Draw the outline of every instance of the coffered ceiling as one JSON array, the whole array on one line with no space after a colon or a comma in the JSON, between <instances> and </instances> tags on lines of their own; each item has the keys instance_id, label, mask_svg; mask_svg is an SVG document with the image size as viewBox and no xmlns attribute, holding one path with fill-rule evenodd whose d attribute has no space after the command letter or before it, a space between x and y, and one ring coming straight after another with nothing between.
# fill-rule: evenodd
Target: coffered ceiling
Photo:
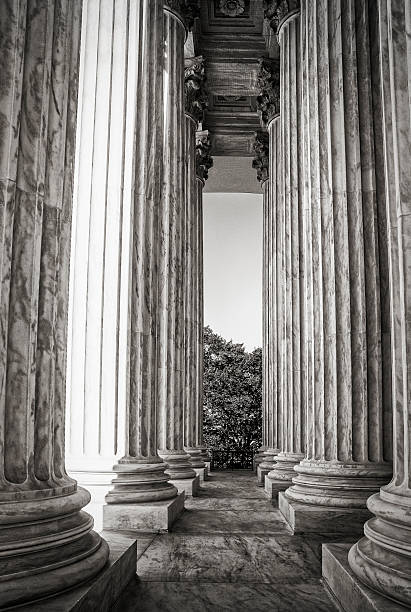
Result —
<instances>
[{"instance_id":1,"label":"coffered ceiling","mask_svg":"<svg viewBox=\"0 0 411 612\"><path fill-rule=\"evenodd\" d=\"M264 33L263 0L201 0L201 10L200 19L196 20L193 38L195 54L204 56L206 63L207 87L209 94L209 105L203 127L209 130L213 156L226 156L253 157L254 132L261 129L256 107L258 63L259 58L269 54Z\"/></svg>"}]
</instances>

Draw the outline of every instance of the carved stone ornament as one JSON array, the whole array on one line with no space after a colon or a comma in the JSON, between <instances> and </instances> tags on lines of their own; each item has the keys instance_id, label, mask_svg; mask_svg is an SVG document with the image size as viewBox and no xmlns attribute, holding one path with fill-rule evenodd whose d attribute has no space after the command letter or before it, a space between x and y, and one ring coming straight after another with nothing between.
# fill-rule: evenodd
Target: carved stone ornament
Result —
<instances>
[{"instance_id":1,"label":"carved stone ornament","mask_svg":"<svg viewBox=\"0 0 411 612\"><path fill-rule=\"evenodd\" d=\"M200 0L164 0L164 8L175 14L186 24L187 30L191 30L194 23L194 20L200 16Z\"/></svg>"},{"instance_id":2,"label":"carved stone ornament","mask_svg":"<svg viewBox=\"0 0 411 612\"><path fill-rule=\"evenodd\" d=\"M208 177L208 171L213 165L213 160L210 154L211 147L211 143L209 137L208 131L200 131L196 133L196 174L201 180L206 181Z\"/></svg>"},{"instance_id":3,"label":"carved stone ornament","mask_svg":"<svg viewBox=\"0 0 411 612\"><path fill-rule=\"evenodd\" d=\"M271 27L276 34L277 34L279 25L286 17L290 13L300 9L300 0L263 0L264 12L264 16L269 22Z\"/></svg>"},{"instance_id":4,"label":"carved stone ornament","mask_svg":"<svg viewBox=\"0 0 411 612\"><path fill-rule=\"evenodd\" d=\"M260 67L257 80L257 86L261 93L257 98L257 108L259 112L262 125L266 127L273 118L280 113L280 68L279 61L266 58L260 58L259 63Z\"/></svg>"},{"instance_id":5,"label":"carved stone ornament","mask_svg":"<svg viewBox=\"0 0 411 612\"><path fill-rule=\"evenodd\" d=\"M267 132L260 131L255 133L255 141L253 147L255 154L255 156L252 163L252 167L257 170L257 179L262 183L269 178L269 137Z\"/></svg>"},{"instance_id":6,"label":"carved stone ornament","mask_svg":"<svg viewBox=\"0 0 411 612\"><path fill-rule=\"evenodd\" d=\"M202 56L185 59L185 78L184 83L185 105L185 111L192 116L199 122L203 120L204 112L208 105L208 97L205 85L205 62Z\"/></svg>"},{"instance_id":7,"label":"carved stone ornament","mask_svg":"<svg viewBox=\"0 0 411 612\"><path fill-rule=\"evenodd\" d=\"M239 16L243 14L245 9L245 0L219 0L219 8L222 13L230 17L235 17Z\"/></svg>"}]
</instances>

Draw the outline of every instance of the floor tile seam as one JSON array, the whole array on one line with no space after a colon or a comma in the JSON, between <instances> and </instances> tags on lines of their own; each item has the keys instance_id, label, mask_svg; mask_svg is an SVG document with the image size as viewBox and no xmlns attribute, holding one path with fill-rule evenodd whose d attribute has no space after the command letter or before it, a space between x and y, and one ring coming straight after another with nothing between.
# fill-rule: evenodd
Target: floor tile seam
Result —
<instances>
[{"instance_id":1,"label":"floor tile seam","mask_svg":"<svg viewBox=\"0 0 411 612\"><path fill-rule=\"evenodd\" d=\"M217 532L203 531L195 531L175 532L170 532L170 533L177 536L197 536L201 537L206 536L210 537L215 536L223 537L226 536L237 536L242 535L252 537L256 537L279 536L277 535L286 536L292 536L294 535L290 532L279 531L261 532L235 531L221 531Z\"/></svg>"},{"instance_id":2,"label":"floor tile seam","mask_svg":"<svg viewBox=\"0 0 411 612\"><path fill-rule=\"evenodd\" d=\"M276 582L282 586L288 585L295 587L300 585L309 586L321 586L325 588L326 585L320 576L314 579L297 582L278 581ZM181 582L185 582L196 584L196 581L190 580L150 580L142 578L137 575L138 583L155 584L181 584ZM210 580L201 581L201 584L215 584L219 585L224 584L237 584L236 582L222 581ZM256 584L275 584L275 582L247 581L245 584L249 585Z\"/></svg>"}]
</instances>

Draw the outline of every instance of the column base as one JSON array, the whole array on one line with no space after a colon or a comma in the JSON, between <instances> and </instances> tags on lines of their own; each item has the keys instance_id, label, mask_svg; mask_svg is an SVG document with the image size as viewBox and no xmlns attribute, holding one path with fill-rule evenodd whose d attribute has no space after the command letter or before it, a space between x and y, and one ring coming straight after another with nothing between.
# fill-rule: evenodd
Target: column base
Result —
<instances>
[{"instance_id":1,"label":"column base","mask_svg":"<svg viewBox=\"0 0 411 612\"><path fill-rule=\"evenodd\" d=\"M199 468L193 467L195 468L193 468L196 473L197 477L198 475L200 479L200 485L207 479L206 468L207 467Z\"/></svg>"},{"instance_id":2,"label":"column base","mask_svg":"<svg viewBox=\"0 0 411 612\"><path fill-rule=\"evenodd\" d=\"M363 612L404 612L405 608L391 600L386 598L367 587L359 581L351 569L348 562L348 552L353 544L322 544L322 570L323 578L332 595L343 610L352 611L360 610Z\"/></svg>"},{"instance_id":3,"label":"column base","mask_svg":"<svg viewBox=\"0 0 411 612\"><path fill-rule=\"evenodd\" d=\"M264 491L266 495L269 499L276 500L278 499L279 492L284 491L292 484L291 481L275 480L270 478L268 474L265 478Z\"/></svg>"},{"instance_id":4,"label":"column base","mask_svg":"<svg viewBox=\"0 0 411 612\"><path fill-rule=\"evenodd\" d=\"M284 517L291 528L294 534L305 533L341 534L360 535L363 533L364 523L371 517L371 513L365 508L350 508L312 505L295 501L287 497L287 492L279 492L278 497L278 505L281 513Z\"/></svg>"},{"instance_id":5,"label":"column base","mask_svg":"<svg viewBox=\"0 0 411 612\"><path fill-rule=\"evenodd\" d=\"M177 488L179 494L183 492L186 494L184 495L191 497L198 496L198 492L200 488L200 478L198 474L193 478L175 479L168 481L172 484Z\"/></svg>"},{"instance_id":6,"label":"column base","mask_svg":"<svg viewBox=\"0 0 411 612\"><path fill-rule=\"evenodd\" d=\"M103 507L103 523L104 529L111 530L131 530L151 532L168 531L176 520L184 510L184 504L185 494L180 492L177 496L172 499L154 502L150 502L138 504L108 504Z\"/></svg>"},{"instance_id":7,"label":"column base","mask_svg":"<svg viewBox=\"0 0 411 612\"><path fill-rule=\"evenodd\" d=\"M136 575L136 567L137 549L135 539L119 533L104 532L102 535L109 546L110 550L108 561L98 576L82 585L51 598L41 600L18 608L22 612L68 612L82 610L99 610L99 612L108 612L117 600L130 581Z\"/></svg>"},{"instance_id":8,"label":"column base","mask_svg":"<svg viewBox=\"0 0 411 612\"><path fill-rule=\"evenodd\" d=\"M257 486L260 487L264 487L265 485L265 478L272 469L273 466L263 466L263 468L261 463L257 467Z\"/></svg>"}]
</instances>

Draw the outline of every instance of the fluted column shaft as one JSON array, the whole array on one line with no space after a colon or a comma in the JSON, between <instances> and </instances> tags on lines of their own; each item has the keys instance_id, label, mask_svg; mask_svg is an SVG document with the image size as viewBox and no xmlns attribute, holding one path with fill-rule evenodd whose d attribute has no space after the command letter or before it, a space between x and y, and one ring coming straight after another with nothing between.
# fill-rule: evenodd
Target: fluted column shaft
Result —
<instances>
[{"instance_id":1,"label":"fluted column shaft","mask_svg":"<svg viewBox=\"0 0 411 612\"><path fill-rule=\"evenodd\" d=\"M0 323L1 337L0 398L0 608L53 594L91 578L104 566L108 557L108 545L92 530L93 522L89 515L80 511L89 501L89 494L66 474L64 456L64 436L68 291L73 171L81 14L81 5L65 0L37 2L29 0L20 3L4 2L0 4L0 36L2 71L0 138Z\"/></svg>"},{"instance_id":2,"label":"fluted column shaft","mask_svg":"<svg viewBox=\"0 0 411 612\"><path fill-rule=\"evenodd\" d=\"M198 410L196 404L198 400L198 393L197 389L198 379L197 368L199 364L197 353L199 349L198 338L199 317L197 295L199 266L198 265L199 252L198 233L197 229L198 223L198 190L195 166L196 148L196 135L197 121L190 115L186 113L185 120L186 129L185 134L186 177L185 240L184 317L185 321L184 342L185 372L184 419L184 448L190 456L190 463L192 467L201 468L205 466L204 461L200 458L201 449L196 447L195 438Z\"/></svg>"},{"instance_id":3,"label":"fluted column shaft","mask_svg":"<svg viewBox=\"0 0 411 612\"><path fill-rule=\"evenodd\" d=\"M363 508L369 495L388 480L391 471L389 415L391 407L382 394L383 371L391 365L382 350L380 277L378 213L375 184L375 160L372 136L374 128L369 74L370 50L366 25L367 2L324 0L314 3L305 0L301 5L301 13L304 84L303 88L306 203L306 263L307 437L307 457L295 468L298 473L286 495L290 499L311 504Z\"/></svg>"},{"instance_id":4,"label":"fluted column shaft","mask_svg":"<svg viewBox=\"0 0 411 612\"><path fill-rule=\"evenodd\" d=\"M159 344L157 412L158 410L158 444L159 454L167 463L167 473L174 479L195 477L195 471L190 467L189 456L183 449L184 427L184 416L185 370L183 341L184 337L184 293L185 252L184 239L185 185L185 150L184 79L184 44L186 32L183 17L165 2L164 11L164 79L165 97L164 110L165 116L163 150L163 208L160 215L160 236L158 340Z\"/></svg>"},{"instance_id":5,"label":"fluted column shaft","mask_svg":"<svg viewBox=\"0 0 411 612\"><path fill-rule=\"evenodd\" d=\"M196 358L197 362L196 371L195 391L196 395L195 404L196 415L195 420L194 443L196 448L200 448L200 455L203 461L210 462L211 458L204 443L203 434L203 386L204 368L203 364L204 356L204 278L203 255L203 188L208 176L208 171L213 165L213 160L210 155L211 145L208 132L199 130L196 134L196 205L195 228L197 247L197 256L196 263L197 267L194 299L198 318L198 325L196 335Z\"/></svg>"},{"instance_id":6,"label":"fluted column shaft","mask_svg":"<svg viewBox=\"0 0 411 612\"><path fill-rule=\"evenodd\" d=\"M368 500L368 508L376 516L365 523L364 536L350 551L349 560L352 569L367 586L408 607L411 606L411 513L410 393L411 383L411 281L410 273L411 251L411 123L410 119L411 79L411 7L407 1L392 2L388 0L380 0L370 9L371 24L375 25L377 42L374 48L373 58L379 63L375 72L377 94L376 115L382 122L381 138L379 142L381 153L379 170L381 198L386 204L388 230L389 270L391 305L392 397L394 418L393 479Z\"/></svg>"},{"instance_id":7,"label":"fluted column shaft","mask_svg":"<svg viewBox=\"0 0 411 612\"><path fill-rule=\"evenodd\" d=\"M280 164L283 188L279 205L282 210L283 221L282 250L284 282L282 298L283 316L283 359L281 400L283 404L282 419L283 432L282 451L276 458L276 464L269 478L290 481L295 474L293 467L304 458L305 446L305 419L306 397L304 327L304 250L302 168L301 117L302 85L301 80L300 19L299 12L292 11L283 21L279 29L281 98L280 117L280 145L281 159Z\"/></svg>"},{"instance_id":8,"label":"fluted column shaft","mask_svg":"<svg viewBox=\"0 0 411 612\"><path fill-rule=\"evenodd\" d=\"M278 241L280 228L277 224L278 206L281 180L278 162L280 161L279 124L280 76L278 60L261 59L258 83L261 92L257 100L262 125L267 128L267 165L265 177L268 181L263 183L263 217L264 221L263 242L263 432L263 450L257 470L257 485L264 486L265 476L273 469L275 457L281 451L281 436L282 428L280 403L282 399L279 389L280 380L278 376L279 356L281 356L280 323L279 314L282 310L280 297L282 288L278 275L281 271L279 260L282 256ZM259 161L253 165L259 168Z\"/></svg>"}]
</instances>

